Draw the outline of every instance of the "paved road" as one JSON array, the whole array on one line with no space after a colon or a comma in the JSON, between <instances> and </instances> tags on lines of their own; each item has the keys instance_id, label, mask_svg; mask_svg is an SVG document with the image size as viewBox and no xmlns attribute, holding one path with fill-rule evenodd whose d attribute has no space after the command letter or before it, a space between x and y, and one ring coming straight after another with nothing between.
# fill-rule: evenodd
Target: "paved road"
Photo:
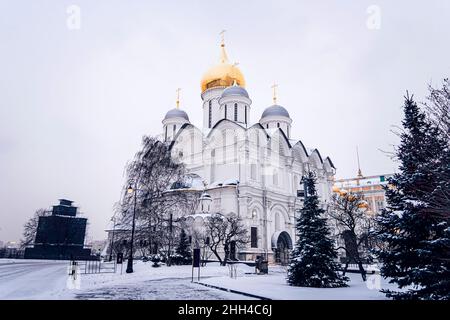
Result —
<instances>
[{"instance_id":1,"label":"paved road","mask_svg":"<svg viewBox=\"0 0 450 320\"><path fill-rule=\"evenodd\" d=\"M175 277L159 279L148 279L140 281L134 280L130 282L114 284L115 283L95 284L96 275L89 276L81 275L81 290L67 290L67 283L68 278L67 273L68 261L20 260L9 261L0 259L0 299L115 299L126 300L130 299L137 300L150 299L148 300L167 299L175 300L188 299L206 300L211 299L217 300L228 299L249 299L244 296L209 288L190 282L190 277Z\"/></svg>"},{"instance_id":2,"label":"paved road","mask_svg":"<svg viewBox=\"0 0 450 320\"><path fill-rule=\"evenodd\" d=\"M56 294L57 291L66 287L67 275L67 267L68 263L65 261L46 261L24 260L4 261L0 260L0 299L55 299L59 298Z\"/></svg>"}]
</instances>

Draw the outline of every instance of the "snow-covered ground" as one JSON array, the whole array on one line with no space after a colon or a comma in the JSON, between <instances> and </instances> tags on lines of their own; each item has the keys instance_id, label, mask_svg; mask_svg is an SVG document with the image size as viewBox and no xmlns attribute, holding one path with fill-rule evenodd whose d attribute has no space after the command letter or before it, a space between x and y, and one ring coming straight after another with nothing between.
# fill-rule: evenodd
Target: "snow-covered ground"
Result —
<instances>
[{"instance_id":1,"label":"snow-covered ground","mask_svg":"<svg viewBox=\"0 0 450 320\"><path fill-rule=\"evenodd\" d=\"M136 262L134 266L134 273L129 274L125 273L126 265L124 265L122 275L119 267L116 273L90 274L79 274L75 285L68 275L68 261L30 260L24 260L0 259L0 299L146 299L193 299L212 300L229 299L240 300L249 298L239 295L205 287L191 282L191 266L179 266L152 268L150 263ZM223 276L228 273L227 267L223 267L211 265L201 269L201 277Z\"/></svg>"},{"instance_id":2,"label":"snow-covered ground","mask_svg":"<svg viewBox=\"0 0 450 320\"><path fill-rule=\"evenodd\" d=\"M125 273L126 264L121 275L120 266L116 273L92 274L79 274L75 283L68 275L68 261L32 260L12 260L0 259L0 299L187 299L207 300L232 299L237 300L252 299L244 295L227 292L190 282L192 270L190 266L162 266L158 268L151 267L151 263L136 262L134 266L134 273L130 274ZM378 280L383 288L394 288L379 278L369 278L369 285L361 280L359 274L349 274L351 281L348 288L324 289L291 287L286 284L286 270L281 267L269 267L269 275L254 275L254 269L240 263L237 267L237 278L229 278L229 268L220 266L216 264L209 264L201 269L201 277L200 282L207 284L274 299L385 299L384 295L378 291Z\"/></svg>"},{"instance_id":3,"label":"snow-covered ground","mask_svg":"<svg viewBox=\"0 0 450 320\"><path fill-rule=\"evenodd\" d=\"M64 261L38 260L24 260L0 259L0 299L58 299L60 290L66 288L67 272L68 262Z\"/></svg>"},{"instance_id":4,"label":"snow-covered ground","mask_svg":"<svg viewBox=\"0 0 450 320\"><path fill-rule=\"evenodd\" d=\"M281 267L269 267L269 275L259 275L253 274L231 279L230 277L215 277L202 280L202 283L247 293L270 299L279 300L377 300L386 299L385 295L379 291L382 288L386 288L398 290L394 285L390 284L384 279L377 274L368 275L367 283L363 281L360 274L352 273L346 275L351 279L348 283L348 287L340 288L315 288L297 287L289 286L286 281L286 269Z\"/></svg>"}]
</instances>

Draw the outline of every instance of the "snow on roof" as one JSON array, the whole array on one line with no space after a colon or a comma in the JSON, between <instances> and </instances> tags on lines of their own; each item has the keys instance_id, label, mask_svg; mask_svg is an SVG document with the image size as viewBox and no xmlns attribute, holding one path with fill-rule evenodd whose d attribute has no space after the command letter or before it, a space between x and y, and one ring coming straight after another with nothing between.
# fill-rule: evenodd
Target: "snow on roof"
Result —
<instances>
[{"instance_id":1,"label":"snow on roof","mask_svg":"<svg viewBox=\"0 0 450 320\"><path fill-rule=\"evenodd\" d=\"M194 219L198 217L205 218L212 216L211 215L211 213L197 213L195 214L187 215L186 218L192 218Z\"/></svg>"},{"instance_id":2,"label":"snow on roof","mask_svg":"<svg viewBox=\"0 0 450 320\"><path fill-rule=\"evenodd\" d=\"M187 175L186 175L183 181L181 181L173 183L168 191L179 190L181 189L186 190L203 190L204 188L204 184L202 179L200 176L193 174L189 174Z\"/></svg>"},{"instance_id":3,"label":"snow on roof","mask_svg":"<svg viewBox=\"0 0 450 320\"><path fill-rule=\"evenodd\" d=\"M239 180L237 179L226 179L228 180L220 181L215 181L208 185L207 188L215 188L223 186L230 186L239 184Z\"/></svg>"}]
</instances>

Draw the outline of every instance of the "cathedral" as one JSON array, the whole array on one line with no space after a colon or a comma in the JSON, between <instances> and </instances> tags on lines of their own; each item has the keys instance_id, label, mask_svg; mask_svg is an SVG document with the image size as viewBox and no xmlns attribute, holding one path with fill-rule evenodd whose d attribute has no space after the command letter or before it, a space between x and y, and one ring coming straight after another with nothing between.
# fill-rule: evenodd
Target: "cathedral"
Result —
<instances>
[{"instance_id":1,"label":"cathedral","mask_svg":"<svg viewBox=\"0 0 450 320\"><path fill-rule=\"evenodd\" d=\"M252 107L252 101L247 90L244 76L236 64L231 64L228 59L223 40L220 49L220 61L205 73L201 81L201 94L203 114L203 127L198 127L191 123L187 112L179 108L179 98L175 109L168 111L163 120L163 138L171 147L172 156L185 164L189 174L189 182L182 187L195 189L202 192L197 212L189 216L193 226L201 226L203 219L212 213L230 214L235 213L242 218L251 240L245 247L231 247L231 256L240 260L253 260L258 256L264 256L272 263L287 264L289 257L289 252L296 240L295 221L298 209L302 206L303 195L302 176L307 171L315 171L317 178L317 188L322 203L325 208L331 196L335 169L330 157L323 158L318 149L306 147L300 140L293 137L291 128L294 122L286 108L277 104L275 85L274 88L273 105L267 107L256 123L250 123L250 114Z\"/></svg>"}]
</instances>

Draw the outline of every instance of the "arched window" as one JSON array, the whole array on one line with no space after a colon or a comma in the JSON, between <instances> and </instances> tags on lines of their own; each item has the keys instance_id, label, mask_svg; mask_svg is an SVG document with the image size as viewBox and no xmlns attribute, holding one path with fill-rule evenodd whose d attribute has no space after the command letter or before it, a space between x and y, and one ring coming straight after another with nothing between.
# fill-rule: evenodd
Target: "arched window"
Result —
<instances>
[{"instance_id":1,"label":"arched window","mask_svg":"<svg viewBox=\"0 0 450 320\"><path fill-rule=\"evenodd\" d=\"M275 229L276 231L280 231L281 229L281 217L279 212L276 212L275 217Z\"/></svg>"},{"instance_id":2,"label":"arched window","mask_svg":"<svg viewBox=\"0 0 450 320\"><path fill-rule=\"evenodd\" d=\"M250 166L251 170L250 169L251 173L251 178L252 180L256 180L257 175L256 174L256 163L251 163L251 168Z\"/></svg>"},{"instance_id":3,"label":"arched window","mask_svg":"<svg viewBox=\"0 0 450 320\"><path fill-rule=\"evenodd\" d=\"M165 141L167 141L168 128L166 125L165 130Z\"/></svg>"},{"instance_id":4,"label":"arched window","mask_svg":"<svg viewBox=\"0 0 450 320\"><path fill-rule=\"evenodd\" d=\"M267 130L269 128L269 124L267 122L266 126Z\"/></svg>"},{"instance_id":5,"label":"arched window","mask_svg":"<svg viewBox=\"0 0 450 320\"><path fill-rule=\"evenodd\" d=\"M245 110L245 124L247 124L247 106L244 106Z\"/></svg>"},{"instance_id":6,"label":"arched window","mask_svg":"<svg viewBox=\"0 0 450 320\"><path fill-rule=\"evenodd\" d=\"M227 119L227 105L225 105L224 108L225 108L224 111L224 118Z\"/></svg>"},{"instance_id":7,"label":"arched window","mask_svg":"<svg viewBox=\"0 0 450 320\"><path fill-rule=\"evenodd\" d=\"M257 227L251 227L251 233L250 231L251 237L251 248L257 248L258 246L258 244Z\"/></svg>"},{"instance_id":8,"label":"arched window","mask_svg":"<svg viewBox=\"0 0 450 320\"><path fill-rule=\"evenodd\" d=\"M234 105L234 121L238 121L238 105L236 102Z\"/></svg>"},{"instance_id":9,"label":"arched window","mask_svg":"<svg viewBox=\"0 0 450 320\"><path fill-rule=\"evenodd\" d=\"M277 127L280 128L280 123L277 123Z\"/></svg>"},{"instance_id":10,"label":"arched window","mask_svg":"<svg viewBox=\"0 0 450 320\"><path fill-rule=\"evenodd\" d=\"M252 219L255 223L256 222L258 221L258 217L256 209L252 210Z\"/></svg>"},{"instance_id":11,"label":"arched window","mask_svg":"<svg viewBox=\"0 0 450 320\"><path fill-rule=\"evenodd\" d=\"M173 128L173 137L175 137L176 127L176 125L174 125Z\"/></svg>"},{"instance_id":12,"label":"arched window","mask_svg":"<svg viewBox=\"0 0 450 320\"><path fill-rule=\"evenodd\" d=\"M208 127L211 128L212 124L212 103L210 99L209 104L209 114Z\"/></svg>"}]
</instances>

